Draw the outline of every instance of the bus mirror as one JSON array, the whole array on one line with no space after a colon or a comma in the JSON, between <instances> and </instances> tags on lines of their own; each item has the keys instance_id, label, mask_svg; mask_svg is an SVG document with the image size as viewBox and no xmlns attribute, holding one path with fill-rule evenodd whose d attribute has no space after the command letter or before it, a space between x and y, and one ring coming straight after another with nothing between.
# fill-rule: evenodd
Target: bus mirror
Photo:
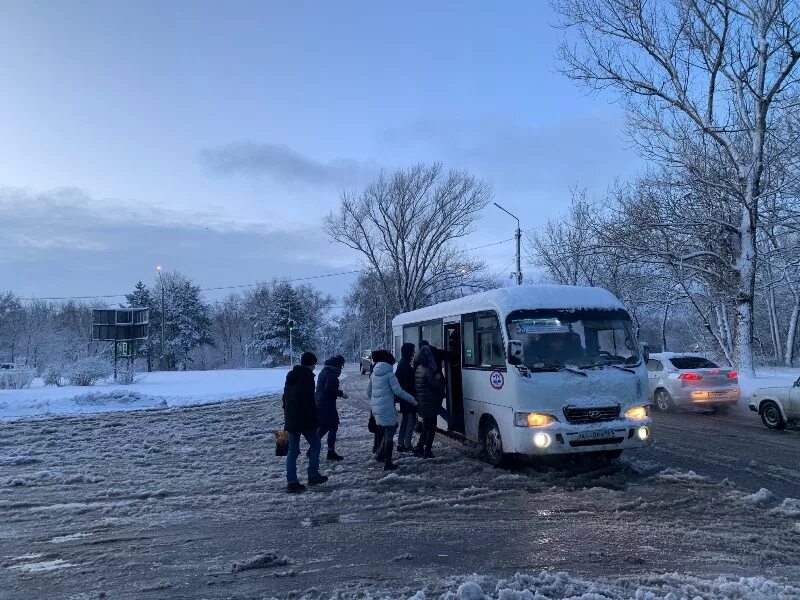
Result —
<instances>
[{"instance_id":1,"label":"bus mirror","mask_svg":"<svg viewBox=\"0 0 800 600\"><path fill-rule=\"evenodd\" d=\"M650 354L649 345L643 342L641 343L640 344L640 349L643 361L645 364L648 360L649 362Z\"/></svg>"},{"instance_id":2,"label":"bus mirror","mask_svg":"<svg viewBox=\"0 0 800 600\"><path fill-rule=\"evenodd\" d=\"M518 340L512 340L508 342L507 357L508 363L515 366L523 364L524 360L524 354L523 343Z\"/></svg>"}]
</instances>

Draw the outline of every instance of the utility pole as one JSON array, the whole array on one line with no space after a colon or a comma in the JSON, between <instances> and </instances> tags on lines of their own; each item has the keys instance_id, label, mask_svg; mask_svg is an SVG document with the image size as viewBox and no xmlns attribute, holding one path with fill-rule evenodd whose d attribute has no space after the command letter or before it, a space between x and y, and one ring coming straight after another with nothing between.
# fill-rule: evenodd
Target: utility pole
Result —
<instances>
[{"instance_id":1,"label":"utility pole","mask_svg":"<svg viewBox=\"0 0 800 600\"><path fill-rule=\"evenodd\" d=\"M158 273L161 292L161 344L160 342L161 356L160 361L162 370L165 370L165 296L165 291L162 273L162 265L156 265L156 269Z\"/></svg>"},{"instance_id":2,"label":"utility pole","mask_svg":"<svg viewBox=\"0 0 800 600\"><path fill-rule=\"evenodd\" d=\"M516 279L517 285L521 285L523 280L523 276L521 268L521 233L520 222L518 218L507 210L495 202L494 205L501 210L506 213L517 221L517 228L515 233L516 245L516 271L513 275Z\"/></svg>"}]
</instances>

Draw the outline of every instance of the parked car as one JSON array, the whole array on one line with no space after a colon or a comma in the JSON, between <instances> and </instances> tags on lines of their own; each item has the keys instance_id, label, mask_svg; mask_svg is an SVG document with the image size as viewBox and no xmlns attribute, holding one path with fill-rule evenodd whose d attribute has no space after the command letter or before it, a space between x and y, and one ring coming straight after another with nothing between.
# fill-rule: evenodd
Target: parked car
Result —
<instances>
[{"instance_id":1,"label":"parked car","mask_svg":"<svg viewBox=\"0 0 800 600\"><path fill-rule=\"evenodd\" d=\"M0 363L0 370L14 370L15 368L15 363Z\"/></svg>"},{"instance_id":2,"label":"parked car","mask_svg":"<svg viewBox=\"0 0 800 600\"><path fill-rule=\"evenodd\" d=\"M363 375L369 374L371 371L373 363L371 357L371 353L367 353L362 356L360 363L360 373Z\"/></svg>"},{"instance_id":3,"label":"parked car","mask_svg":"<svg viewBox=\"0 0 800 600\"><path fill-rule=\"evenodd\" d=\"M681 407L699 407L715 410L724 409L736 404L740 398L740 391L737 372L733 369L720 367L711 361L699 355L687 353L658 353L650 355L647 365L650 395L652 401L660 411L669 411Z\"/></svg>"},{"instance_id":4,"label":"parked car","mask_svg":"<svg viewBox=\"0 0 800 600\"><path fill-rule=\"evenodd\" d=\"M765 426L771 429L784 429L788 423L795 424L800 423L800 377L792 386L761 388L752 393L749 409L759 414Z\"/></svg>"}]
</instances>

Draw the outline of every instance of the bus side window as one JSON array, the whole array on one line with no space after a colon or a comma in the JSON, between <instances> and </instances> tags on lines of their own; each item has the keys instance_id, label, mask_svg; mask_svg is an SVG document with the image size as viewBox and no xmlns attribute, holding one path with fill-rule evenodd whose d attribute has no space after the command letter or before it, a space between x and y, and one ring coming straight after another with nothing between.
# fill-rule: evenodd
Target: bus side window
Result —
<instances>
[{"instance_id":1,"label":"bus side window","mask_svg":"<svg viewBox=\"0 0 800 600\"><path fill-rule=\"evenodd\" d=\"M502 335L498 319L496 315L492 313L480 315L478 319L478 349L480 354L478 364L483 367L505 367L505 356L503 350Z\"/></svg>"},{"instance_id":2,"label":"bus side window","mask_svg":"<svg viewBox=\"0 0 800 600\"><path fill-rule=\"evenodd\" d=\"M477 356L475 350L475 325L474 318L470 316L465 316L463 322L463 333L462 337L463 343L463 366L477 366Z\"/></svg>"}]
</instances>

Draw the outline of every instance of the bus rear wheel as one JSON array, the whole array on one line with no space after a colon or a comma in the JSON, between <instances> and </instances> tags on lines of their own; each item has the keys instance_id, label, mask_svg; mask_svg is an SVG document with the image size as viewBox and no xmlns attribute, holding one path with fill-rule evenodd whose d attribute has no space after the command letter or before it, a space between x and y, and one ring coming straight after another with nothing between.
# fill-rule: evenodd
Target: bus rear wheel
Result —
<instances>
[{"instance_id":1,"label":"bus rear wheel","mask_svg":"<svg viewBox=\"0 0 800 600\"><path fill-rule=\"evenodd\" d=\"M482 455L490 464L496 467L503 465L506 461L507 455L504 453L502 440L498 426L494 419L489 417L486 421L481 429L480 439Z\"/></svg>"}]
</instances>

